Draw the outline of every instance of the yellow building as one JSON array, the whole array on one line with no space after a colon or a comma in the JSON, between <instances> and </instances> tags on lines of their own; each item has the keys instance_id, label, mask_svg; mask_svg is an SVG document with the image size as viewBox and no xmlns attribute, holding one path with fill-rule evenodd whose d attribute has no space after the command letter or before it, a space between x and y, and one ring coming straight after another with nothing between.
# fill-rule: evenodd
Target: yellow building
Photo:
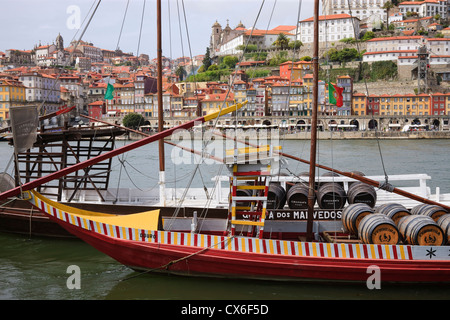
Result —
<instances>
[{"instance_id":1,"label":"yellow building","mask_svg":"<svg viewBox=\"0 0 450 320\"><path fill-rule=\"evenodd\" d=\"M10 107L15 106L26 105L26 96L25 98L26 88L21 82L8 77L9 78L4 78L0 79L0 121L4 120L9 119L9 111Z\"/></svg>"},{"instance_id":2,"label":"yellow building","mask_svg":"<svg viewBox=\"0 0 450 320\"><path fill-rule=\"evenodd\" d=\"M366 95L362 93L354 93L352 97L352 109L351 114L354 115L365 115L367 114L366 109Z\"/></svg>"},{"instance_id":3,"label":"yellow building","mask_svg":"<svg viewBox=\"0 0 450 320\"><path fill-rule=\"evenodd\" d=\"M425 94L416 95L414 94L395 94L397 95L389 96L385 95L381 96L380 105L380 115L430 115L430 99L429 95ZM384 104L385 108L382 108Z\"/></svg>"},{"instance_id":4,"label":"yellow building","mask_svg":"<svg viewBox=\"0 0 450 320\"><path fill-rule=\"evenodd\" d=\"M228 98L226 93L223 94L206 94L204 99L202 101L202 116L215 112L219 111L222 107L225 108L227 102L230 106L234 104L234 96L232 93L228 94ZM224 100L227 99L226 101Z\"/></svg>"}]
</instances>

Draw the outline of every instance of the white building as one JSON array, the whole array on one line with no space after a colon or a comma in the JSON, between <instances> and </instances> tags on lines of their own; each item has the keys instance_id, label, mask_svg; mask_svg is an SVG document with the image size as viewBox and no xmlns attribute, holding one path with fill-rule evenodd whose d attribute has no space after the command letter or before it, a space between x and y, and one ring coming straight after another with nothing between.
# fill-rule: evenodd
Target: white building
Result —
<instances>
[{"instance_id":1,"label":"white building","mask_svg":"<svg viewBox=\"0 0 450 320\"><path fill-rule=\"evenodd\" d=\"M56 45L52 44L50 45L40 46L35 48L35 64L45 66L49 64L48 61L49 57L53 59L53 54L56 50Z\"/></svg>"},{"instance_id":2,"label":"white building","mask_svg":"<svg viewBox=\"0 0 450 320\"><path fill-rule=\"evenodd\" d=\"M382 9L384 3L389 0L350 0L350 9L348 0L322 0L323 11L326 15L341 14L348 14L358 18L362 20L368 19L374 17L381 18L384 22L386 18L386 13L384 9Z\"/></svg>"},{"instance_id":3,"label":"white building","mask_svg":"<svg viewBox=\"0 0 450 320\"><path fill-rule=\"evenodd\" d=\"M363 61L367 62L384 61L390 60L398 63L399 58L407 60L401 60L401 64L407 63L416 56L419 46L425 44L431 56L441 56L445 57L450 56L450 38L425 38L422 36L400 36L398 37L375 38L367 41L367 50L363 56Z\"/></svg>"},{"instance_id":4,"label":"white building","mask_svg":"<svg viewBox=\"0 0 450 320\"><path fill-rule=\"evenodd\" d=\"M294 41L296 39L295 30L295 26L291 28L291 33L284 30L279 30L278 27L274 29L270 30L248 30L225 43L220 46L220 50L216 53L218 56L238 54L242 53L242 51L238 50L238 46L249 44L250 45L256 45L258 49L268 49L275 46L273 44L277 39L280 33L284 34L290 41Z\"/></svg>"},{"instance_id":5,"label":"white building","mask_svg":"<svg viewBox=\"0 0 450 320\"><path fill-rule=\"evenodd\" d=\"M426 0L424 1L407 1L399 3L399 10L405 17L408 11L409 12L416 14L420 17L434 16L438 14L443 18L447 18L448 14L448 8L449 4L447 0Z\"/></svg>"},{"instance_id":6,"label":"white building","mask_svg":"<svg viewBox=\"0 0 450 320\"><path fill-rule=\"evenodd\" d=\"M347 14L337 14L333 15L319 16L319 42L332 42L347 38L359 38L360 30L360 19L351 16ZM314 17L309 18L299 22L299 29L297 33L297 39L301 41L304 44L312 43L314 36Z\"/></svg>"},{"instance_id":7,"label":"white building","mask_svg":"<svg viewBox=\"0 0 450 320\"><path fill-rule=\"evenodd\" d=\"M46 74L41 74L37 72L31 72L20 75L19 79L27 89L25 94L27 102L33 103L34 102L40 105L43 103L43 107L46 112L53 112L57 111L60 105L60 98L61 94L60 89L60 80L58 80L54 77Z\"/></svg>"}]
</instances>

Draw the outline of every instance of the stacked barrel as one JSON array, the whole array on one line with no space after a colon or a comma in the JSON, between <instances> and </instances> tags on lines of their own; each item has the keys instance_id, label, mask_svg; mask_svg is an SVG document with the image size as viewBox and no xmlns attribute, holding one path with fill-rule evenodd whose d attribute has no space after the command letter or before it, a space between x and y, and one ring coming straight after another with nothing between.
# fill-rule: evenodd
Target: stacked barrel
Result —
<instances>
[{"instance_id":1,"label":"stacked barrel","mask_svg":"<svg viewBox=\"0 0 450 320\"><path fill-rule=\"evenodd\" d=\"M318 192L315 192L317 204L321 209L331 210L335 209L336 210L343 209L346 203L352 204L359 203L365 203L371 207L374 207L376 203L377 195L374 187L361 182L353 182L349 183L347 192L345 191L343 182L326 182L322 183L316 183L315 188ZM295 184L287 191L286 200L290 209L307 209L307 201L309 186L307 182L305 183L299 183ZM322 177L338 177L339 175L333 172L327 172L322 175ZM308 173L300 173L300 177L304 176L306 182L308 178ZM360 176L364 176L364 174L360 172L354 172Z\"/></svg>"},{"instance_id":2,"label":"stacked barrel","mask_svg":"<svg viewBox=\"0 0 450 320\"><path fill-rule=\"evenodd\" d=\"M401 243L412 245L442 246L450 242L450 214L440 206L424 204L416 206L409 210L400 204L390 203L382 205L373 209L368 205L364 203L352 204L345 208L342 213L342 220L343 226L346 232L359 238L363 243L370 244L388 244L393 245Z\"/></svg>"}]
</instances>

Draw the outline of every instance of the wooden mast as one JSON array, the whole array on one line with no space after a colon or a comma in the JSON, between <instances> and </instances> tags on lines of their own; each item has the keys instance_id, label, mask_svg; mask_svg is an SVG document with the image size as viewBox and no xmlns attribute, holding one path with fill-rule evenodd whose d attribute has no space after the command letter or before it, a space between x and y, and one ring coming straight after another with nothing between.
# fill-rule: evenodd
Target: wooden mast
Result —
<instances>
[{"instance_id":1,"label":"wooden mast","mask_svg":"<svg viewBox=\"0 0 450 320\"><path fill-rule=\"evenodd\" d=\"M318 103L318 62L319 56L318 40L319 8L319 0L314 0L314 35L313 60L312 58L313 66L313 93L312 110L311 133L310 163L309 174L308 210L307 225L307 241L313 241L313 220L315 196L315 180L316 158L317 121Z\"/></svg>"},{"instance_id":2,"label":"wooden mast","mask_svg":"<svg viewBox=\"0 0 450 320\"><path fill-rule=\"evenodd\" d=\"M164 130L163 119L163 111L164 113L162 94L162 42L161 19L161 0L157 0L157 88L158 110L158 131L161 132ZM159 170L160 192L160 202L161 206L165 206L165 157L164 142L162 138L159 142Z\"/></svg>"}]
</instances>

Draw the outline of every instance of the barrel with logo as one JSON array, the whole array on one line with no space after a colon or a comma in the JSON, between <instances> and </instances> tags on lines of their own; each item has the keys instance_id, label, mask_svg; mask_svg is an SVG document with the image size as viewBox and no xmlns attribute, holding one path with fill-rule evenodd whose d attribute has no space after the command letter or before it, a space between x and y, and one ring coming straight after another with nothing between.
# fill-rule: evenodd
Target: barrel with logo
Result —
<instances>
[{"instance_id":1,"label":"barrel with logo","mask_svg":"<svg viewBox=\"0 0 450 320\"><path fill-rule=\"evenodd\" d=\"M444 214L446 215L442 215L438 220L437 223L441 228L443 230L447 245L448 244L450 244L450 214Z\"/></svg>"},{"instance_id":2,"label":"barrel with logo","mask_svg":"<svg viewBox=\"0 0 450 320\"><path fill-rule=\"evenodd\" d=\"M431 217L424 215L409 215L401 218L398 224L398 228L402 236L403 240L406 244L414 245L427 246L440 246L444 244L446 240L442 229Z\"/></svg>"},{"instance_id":3,"label":"barrel with logo","mask_svg":"<svg viewBox=\"0 0 450 320\"><path fill-rule=\"evenodd\" d=\"M274 183L273 183L269 185L267 201L267 208L270 209L282 209L284 206L286 202L286 194L285 190L281 185Z\"/></svg>"},{"instance_id":4,"label":"barrel with logo","mask_svg":"<svg viewBox=\"0 0 450 320\"><path fill-rule=\"evenodd\" d=\"M366 244L378 244L395 245L400 242L400 234L398 229L393 220L386 216L378 213L374 213L365 216L361 221L358 228L358 235L361 241Z\"/></svg>"},{"instance_id":5,"label":"barrel with logo","mask_svg":"<svg viewBox=\"0 0 450 320\"><path fill-rule=\"evenodd\" d=\"M307 184L299 183L297 184L296 184L290 188L286 195L287 203L290 209L307 209L308 207L308 197L309 187Z\"/></svg>"},{"instance_id":6,"label":"barrel with logo","mask_svg":"<svg viewBox=\"0 0 450 320\"><path fill-rule=\"evenodd\" d=\"M369 214L371 214L374 212L371 207L364 203L354 203L356 204L351 204L343 209L341 217L342 223L346 232L353 235L358 235L358 227L362 219Z\"/></svg>"},{"instance_id":7,"label":"barrel with logo","mask_svg":"<svg viewBox=\"0 0 450 320\"><path fill-rule=\"evenodd\" d=\"M416 215L423 215L431 217L434 221L436 221L443 215L449 212L446 211L446 210L441 207L437 205L423 204L421 204L416 206L411 209L411 214Z\"/></svg>"},{"instance_id":8,"label":"barrel with logo","mask_svg":"<svg viewBox=\"0 0 450 320\"><path fill-rule=\"evenodd\" d=\"M387 203L375 208L375 212L384 214L385 215L392 219L397 226L399 221L402 217L412 214L403 205L395 203Z\"/></svg>"},{"instance_id":9,"label":"barrel with logo","mask_svg":"<svg viewBox=\"0 0 450 320\"><path fill-rule=\"evenodd\" d=\"M318 204L321 209L342 209L346 202L346 194L344 188L340 184L336 183L326 183L321 185L318 191L317 200Z\"/></svg>"},{"instance_id":10,"label":"barrel with logo","mask_svg":"<svg viewBox=\"0 0 450 320\"><path fill-rule=\"evenodd\" d=\"M364 203L368 205L373 208L376 205L377 195L374 187L364 183L360 182L350 183L347 193L347 196L349 204L358 203Z\"/></svg>"}]
</instances>

